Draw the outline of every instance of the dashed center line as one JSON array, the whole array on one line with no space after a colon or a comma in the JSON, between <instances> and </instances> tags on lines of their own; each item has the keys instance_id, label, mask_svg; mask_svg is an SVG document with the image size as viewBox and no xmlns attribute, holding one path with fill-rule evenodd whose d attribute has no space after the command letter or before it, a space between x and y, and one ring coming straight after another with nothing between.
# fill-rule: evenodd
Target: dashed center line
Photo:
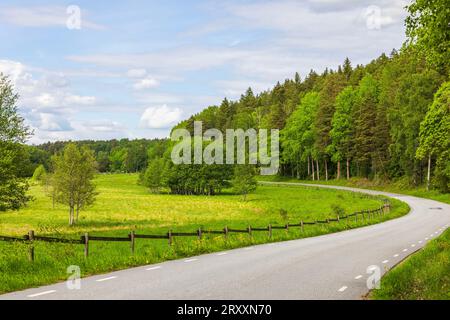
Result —
<instances>
[{"instance_id":1,"label":"dashed center line","mask_svg":"<svg viewBox=\"0 0 450 320\"><path fill-rule=\"evenodd\" d=\"M428 240L430 238L426 237L425 240Z\"/></svg>"},{"instance_id":2,"label":"dashed center line","mask_svg":"<svg viewBox=\"0 0 450 320\"><path fill-rule=\"evenodd\" d=\"M222 252L220 253L216 254L219 256L220 256L228 254L227 252Z\"/></svg>"},{"instance_id":3,"label":"dashed center line","mask_svg":"<svg viewBox=\"0 0 450 320\"><path fill-rule=\"evenodd\" d=\"M385 264L389 262L389 260L386 260L382 261L383 264Z\"/></svg>"},{"instance_id":4,"label":"dashed center line","mask_svg":"<svg viewBox=\"0 0 450 320\"><path fill-rule=\"evenodd\" d=\"M344 292L348 287L346 286L341 287L338 291L340 292Z\"/></svg>"},{"instance_id":5,"label":"dashed center line","mask_svg":"<svg viewBox=\"0 0 450 320\"><path fill-rule=\"evenodd\" d=\"M424 241L421 240L419 240L418 243L420 244Z\"/></svg>"},{"instance_id":6,"label":"dashed center line","mask_svg":"<svg viewBox=\"0 0 450 320\"><path fill-rule=\"evenodd\" d=\"M359 275L355 277L355 280L361 279L362 277L362 275Z\"/></svg>"},{"instance_id":7,"label":"dashed center line","mask_svg":"<svg viewBox=\"0 0 450 320\"><path fill-rule=\"evenodd\" d=\"M411 247L415 247L416 245L415 244L411 244Z\"/></svg>"},{"instance_id":8,"label":"dashed center line","mask_svg":"<svg viewBox=\"0 0 450 320\"><path fill-rule=\"evenodd\" d=\"M191 262L199 260L196 258L192 258L194 259L190 259L184 260L184 262L188 263Z\"/></svg>"},{"instance_id":9,"label":"dashed center line","mask_svg":"<svg viewBox=\"0 0 450 320\"><path fill-rule=\"evenodd\" d=\"M254 249L254 247L245 247L244 250L250 250Z\"/></svg>"},{"instance_id":10,"label":"dashed center line","mask_svg":"<svg viewBox=\"0 0 450 320\"><path fill-rule=\"evenodd\" d=\"M162 267L160 266L155 266L153 267L148 268L145 270L149 271L159 269Z\"/></svg>"},{"instance_id":11,"label":"dashed center line","mask_svg":"<svg viewBox=\"0 0 450 320\"><path fill-rule=\"evenodd\" d=\"M399 256L399 254L396 254L392 257L396 257L395 258Z\"/></svg>"},{"instance_id":12,"label":"dashed center line","mask_svg":"<svg viewBox=\"0 0 450 320\"><path fill-rule=\"evenodd\" d=\"M111 280L117 278L116 276L113 276L109 277L96 280L97 282L101 282Z\"/></svg>"},{"instance_id":13,"label":"dashed center line","mask_svg":"<svg viewBox=\"0 0 450 320\"><path fill-rule=\"evenodd\" d=\"M404 252L408 251L408 249L404 248L406 249L401 250Z\"/></svg>"},{"instance_id":14,"label":"dashed center line","mask_svg":"<svg viewBox=\"0 0 450 320\"><path fill-rule=\"evenodd\" d=\"M26 296L31 298L44 295L56 292L56 290L48 290L50 291L46 291L34 294L33 294Z\"/></svg>"}]
</instances>

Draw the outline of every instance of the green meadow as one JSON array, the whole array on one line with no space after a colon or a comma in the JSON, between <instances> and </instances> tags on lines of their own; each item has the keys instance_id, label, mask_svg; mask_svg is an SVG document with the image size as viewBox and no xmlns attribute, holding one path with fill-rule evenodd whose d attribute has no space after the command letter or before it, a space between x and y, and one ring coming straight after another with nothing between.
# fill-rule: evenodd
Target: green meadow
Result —
<instances>
[{"instance_id":1,"label":"green meadow","mask_svg":"<svg viewBox=\"0 0 450 320\"><path fill-rule=\"evenodd\" d=\"M371 291L370 298L379 300L450 300L450 230L446 230L439 238L433 240L422 249L401 263L382 278L380 289Z\"/></svg>"},{"instance_id":2,"label":"green meadow","mask_svg":"<svg viewBox=\"0 0 450 320\"><path fill-rule=\"evenodd\" d=\"M98 196L94 205L81 212L78 224L73 227L68 227L68 209L60 205L52 206L52 201L42 186L33 185L29 193L35 198L28 206L18 211L10 211L0 214L0 236L23 236L30 230L34 230L36 235L41 235L78 239L86 232L98 236L127 236L132 229L141 234L165 234L169 231L192 232L200 228L210 230L222 230L226 225L230 228L265 227L269 224L277 225L335 218L338 213L350 213L364 209L376 209L383 203L383 199L358 193L311 187L289 186L261 186L245 200L227 190L220 196L188 196L150 193L146 188L137 184L138 174L103 174L96 177ZM157 240L137 239L135 252L132 256L128 242L91 242L89 258L83 256L83 245L35 242L35 262L28 262L28 244L0 241L0 293L66 280L67 276L67 266L78 265L83 276L106 272L129 267L255 244L314 236L362 226L401 216L409 211L408 205L391 198L392 210L385 218L368 221L349 219L336 222L305 227L303 232L298 228L273 231L273 237L269 240L267 232L254 232L252 236L240 233L232 234L226 239L221 235L205 235L200 241L195 237L176 237L171 247L165 239Z\"/></svg>"}]
</instances>

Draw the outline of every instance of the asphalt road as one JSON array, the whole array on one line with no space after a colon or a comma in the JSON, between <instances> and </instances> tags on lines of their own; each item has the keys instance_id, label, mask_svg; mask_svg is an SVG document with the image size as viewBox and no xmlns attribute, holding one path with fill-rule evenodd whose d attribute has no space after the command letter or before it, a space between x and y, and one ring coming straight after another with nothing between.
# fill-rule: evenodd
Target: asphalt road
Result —
<instances>
[{"instance_id":1,"label":"asphalt road","mask_svg":"<svg viewBox=\"0 0 450 320\"><path fill-rule=\"evenodd\" d=\"M2 295L0 299L196 299L360 299L368 292L367 281L374 273L367 268L371 266L378 266L383 273L439 235L450 225L450 205L435 201L415 197L368 190L340 187L331 187L373 194L383 194L406 202L411 208L411 212L403 217L367 227L311 238L268 244L197 256L186 259L139 267L81 279L81 289L68 289L65 282Z\"/></svg>"}]
</instances>

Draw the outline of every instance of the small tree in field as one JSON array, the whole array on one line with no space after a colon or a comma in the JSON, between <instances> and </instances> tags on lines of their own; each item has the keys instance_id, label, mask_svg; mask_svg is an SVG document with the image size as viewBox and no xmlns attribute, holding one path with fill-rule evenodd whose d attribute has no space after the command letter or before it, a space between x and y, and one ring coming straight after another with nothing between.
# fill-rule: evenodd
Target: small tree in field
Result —
<instances>
[{"instance_id":1,"label":"small tree in field","mask_svg":"<svg viewBox=\"0 0 450 320\"><path fill-rule=\"evenodd\" d=\"M53 160L54 173L51 178L54 195L55 193L55 200L59 203L69 206L69 225L73 225L78 221L79 211L89 205L93 204L96 195L95 186L92 181L96 170L96 162L92 151L84 147L80 149L74 144L68 144L64 149L63 153L59 155L54 155Z\"/></svg>"},{"instance_id":2,"label":"small tree in field","mask_svg":"<svg viewBox=\"0 0 450 320\"><path fill-rule=\"evenodd\" d=\"M164 161L162 158L158 158L151 161L143 176L143 184L147 187L154 193L155 193L159 192L161 187L162 187L162 182L164 165Z\"/></svg>"},{"instance_id":3,"label":"small tree in field","mask_svg":"<svg viewBox=\"0 0 450 320\"><path fill-rule=\"evenodd\" d=\"M233 190L234 192L243 196L243 200L246 201L247 195L251 192L255 190L257 186L257 182L255 178L255 167L251 165L236 165L234 171L234 175L232 180Z\"/></svg>"},{"instance_id":4,"label":"small tree in field","mask_svg":"<svg viewBox=\"0 0 450 320\"><path fill-rule=\"evenodd\" d=\"M31 180L34 182L44 183L46 180L47 173L45 167L41 164L35 169Z\"/></svg>"}]
</instances>

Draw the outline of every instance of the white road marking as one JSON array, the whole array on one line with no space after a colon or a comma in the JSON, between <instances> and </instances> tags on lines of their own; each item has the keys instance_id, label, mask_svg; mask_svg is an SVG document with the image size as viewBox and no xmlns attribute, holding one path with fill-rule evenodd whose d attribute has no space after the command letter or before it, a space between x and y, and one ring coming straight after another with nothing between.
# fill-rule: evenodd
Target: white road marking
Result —
<instances>
[{"instance_id":1,"label":"white road marking","mask_svg":"<svg viewBox=\"0 0 450 320\"><path fill-rule=\"evenodd\" d=\"M386 260L382 261L383 264L385 264L389 262L389 260Z\"/></svg>"},{"instance_id":2,"label":"white road marking","mask_svg":"<svg viewBox=\"0 0 450 320\"><path fill-rule=\"evenodd\" d=\"M194 259L188 259L183 261L187 263L190 262L196 261L199 259L195 258L192 258Z\"/></svg>"},{"instance_id":3,"label":"white road marking","mask_svg":"<svg viewBox=\"0 0 450 320\"><path fill-rule=\"evenodd\" d=\"M98 282L100 282L110 280L117 278L116 276L113 276L109 277L96 280Z\"/></svg>"},{"instance_id":4,"label":"white road marking","mask_svg":"<svg viewBox=\"0 0 450 320\"><path fill-rule=\"evenodd\" d=\"M408 251L408 249L404 248L406 249L401 250L404 252Z\"/></svg>"},{"instance_id":5,"label":"white road marking","mask_svg":"<svg viewBox=\"0 0 450 320\"><path fill-rule=\"evenodd\" d=\"M362 275L359 275L355 277L355 280L361 279L362 277Z\"/></svg>"},{"instance_id":6,"label":"white road marking","mask_svg":"<svg viewBox=\"0 0 450 320\"><path fill-rule=\"evenodd\" d=\"M228 254L228 252L222 252L220 253L216 254L219 256L220 256Z\"/></svg>"},{"instance_id":7,"label":"white road marking","mask_svg":"<svg viewBox=\"0 0 450 320\"><path fill-rule=\"evenodd\" d=\"M426 237L425 240L428 240L430 238Z\"/></svg>"},{"instance_id":8,"label":"white road marking","mask_svg":"<svg viewBox=\"0 0 450 320\"><path fill-rule=\"evenodd\" d=\"M396 254L392 257L398 257L399 255L400 254Z\"/></svg>"},{"instance_id":9,"label":"white road marking","mask_svg":"<svg viewBox=\"0 0 450 320\"><path fill-rule=\"evenodd\" d=\"M46 291L34 294L33 294L26 296L31 298L44 295L56 292L56 290L48 290L50 291Z\"/></svg>"},{"instance_id":10,"label":"white road marking","mask_svg":"<svg viewBox=\"0 0 450 320\"><path fill-rule=\"evenodd\" d=\"M346 286L341 287L338 291L340 292L344 292L348 287Z\"/></svg>"},{"instance_id":11,"label":"white road marking","mask_svg":"<svg viewBox=\"0 0 450 320\"><path fill-rule=\"evenodd\" d=\"M155 267L151 267L146 269L147 271L159 269L162 267L160 266L153 266Z\"/></svg>"},{"instance_id":12,"label":"white road marking","mask_svg":"<svg viewBox=\"0 0 450 320\"><path fill-rule=\"evenodd\" d=\"M244 250L249 250L254 249L254 247L245 247Z\"/></svg>"},{"instance_id":13,"label":"white road marking","mask_svg":"<svg viewBox=\"0 0 450 320\"><path fill-rule=\"evenodd\" d=\"M416 245L415 244L411 244L411 247L415 247Z\"/></svg>"},{"instance_id":14,"label":"white road marking","mask_svg":"<svg viewBox=\"0 0 450 320\"><path fill-rule=\"evenodd\" d=\"M419 240L418 243L420 244L424 241L421 240Z\"/></svg>"}]
</instances>

